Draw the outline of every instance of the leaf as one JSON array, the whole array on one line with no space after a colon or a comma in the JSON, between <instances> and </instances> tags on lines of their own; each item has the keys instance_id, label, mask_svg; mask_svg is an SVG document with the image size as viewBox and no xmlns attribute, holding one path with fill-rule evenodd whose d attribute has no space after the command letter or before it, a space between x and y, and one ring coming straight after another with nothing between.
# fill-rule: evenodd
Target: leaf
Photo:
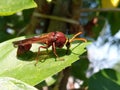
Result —
<instances>
[{"instance_id":1,"label":"leaf","mask_svg":"<svg viewBox=\"0 0 120 90\"><path fill-rule=\"evenodd\" d=\"M111 69L106 69L104 70L103 70L99 72L92 76L89 80L89 89L87 90L120 90L120 73L117 72Z\"/></svg>"},{"instance_id":2,"label":"leaf","mask_svg":"<svg viewBox=\"0 0 120 90\"><path fill-rule=\"evenodd\" d=\"M66 50L65 46L63 49L57 49L57 53L59 56L58 60L55 59L55 56L51 50L51 48L49 48L48 54L45 49L41 49L41 51L39 56L39 60L40 60L36 66L35 65L36 61L35 59L38 48L41 45L39 44L33 44L32 49L31 47L31 52L28 53L18 58L16 56L16 51L17 49L13 47L12 42L18 40L25 39L22 37L19 38L14 39L1 43L0 46L0 53L1 51L0 60L0 76L4 76L11 77L18 79L27 83L31 85L35 85L49 77L54 75L62 70L67 67L71 65L71 64L79 59L79 55L80 55L86 51L85 48L89 43L85 43L79 44L80 43L75 43L71 45L71 50L69 55L66 55Z\"/></svg>"},{"instance_id":3,"label":"leaf","mask_svg":"<svg viewBox=\"0 0 120 90\"><path fill-rule=\"evenodd\" d=\"M13 14L22 10L36 7L37 6L35 2L32 0L0 0L0 16L12 15Z\"/></svg>"},{"instance_id":4,"label":"leaf","mask_svg":"<svg viewBox=\"0 0 120 90\"><path fill-rule=\"evenodd\" d=\"M110 1L106 0L101 0L102 8L116 8L119 4L120 1L118 0L108 0Z\"/></svg>"},{"instance_id":5,"label":"leaf","mask_svg":"<svg viewBox=\"0 0 120 90\"><path fill-rule=\"evenodd\" d=\"M13 78L7 77L0 77L0 89L3 90L39 90L35 88L19 80Z\"/></svg>"},{"instance_id":6,"label":"leaf","mask_svg":"<svg viewBox=\"0 0 120 90\"><path fill-rule=\"evenodd\" d=\"M79 60L72 64L71 69L71 73L74 77L79 79L83 81L84 81L82 87L84 84L84 86L88 85L88 78L86 76L86 72L88 68L89 62L87 59L88 58L83 58ZM86 56L86 53L84 53L83 56Z\"/></svg>"}]
</instances>

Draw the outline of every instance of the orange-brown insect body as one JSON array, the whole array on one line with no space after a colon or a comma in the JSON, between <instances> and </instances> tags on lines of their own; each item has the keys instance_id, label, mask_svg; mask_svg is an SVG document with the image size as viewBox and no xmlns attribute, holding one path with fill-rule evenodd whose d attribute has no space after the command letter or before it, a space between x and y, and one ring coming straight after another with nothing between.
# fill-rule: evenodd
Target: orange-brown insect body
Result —
<instances>
[{"instance_id":1,"label":"orange-brown insect body","mask_svg":"<svg viewBox=\"0 0 120 90\"><path fill-rule=\"evenodd\" d=\"M42 43L47 45L45 46L40 47L42 48L49 48L51 45L54 51L55 47L62 48L64 45L66 41L66 39L65 35L61 32L51 32L40 36L37 36L30 38L18 41L13 42L14 46L18 46L17 56L18 55L19 55L27 51L29 51L32 45L32 43Z\"/></svg>"},{"instance_id":2,"label":"orange-brown insect body","mask_svg":"<svg viewBox=\"0 0 120 90\"><path fill-rule=\"evenodd\" d=\"M28 51L29 51L32 46L33 43L41 43L46 45L44 46L40 46L38 49L38 51L37 58L40 52L40 48L45 48L46 49L50 47L51 45L52 47L53 52L57 58L58 56L56 52L56 47L61 48L66 44L67 50L68 50L70 46L70 42L77 40L81 40L86 42L86 39L82 38L74 38L81 34L81 32L80 32L73 36L73 38L69 40L69 38L68 40L62 32L55 31L57 32L52 32L39 36L37 36L30 38L18 41L13 42L14 46L18 46L17 52L17 56L22 54Z\"/></svg>"}]
</instances>

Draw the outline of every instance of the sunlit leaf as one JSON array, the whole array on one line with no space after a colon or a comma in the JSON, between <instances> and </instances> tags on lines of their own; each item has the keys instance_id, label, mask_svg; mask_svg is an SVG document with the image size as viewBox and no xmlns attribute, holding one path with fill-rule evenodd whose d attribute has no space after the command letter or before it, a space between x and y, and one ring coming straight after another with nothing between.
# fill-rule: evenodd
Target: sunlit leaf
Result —
<instances>
[{"instance_id":1,"label":"sunlit leaf","mask_svg":"<svg viewBox=\"0 0 120 90\"><path fill-rule=\"evenodd\" d=\"M120 0L101 0L102 8L116 8L118 5L120 1Z\"/></svg>"},{"instance_id":2,"label":"sunlit leaf","mask_svg":"<svg viewBox=\"0 0 120 90\"><path fill-rule=\"evenodd\" d=\"M13 78L7 77L0 77L0 89L3 90L39 90L35 88L19 80Z\"/></svg>"},{"instance_id":3,"label":"sunlit leaf","mask_svg":"<svg viewBox=\"0 0 120 90\"><path fill-rule=\"evenodd\" d=\"M37 6L35 2L32 0L0 0L0 16L4 16L13 14L22 10L36 7Z\"/></svg>"},{"instance_id":4,"label":"sunlit leaf","mask_svg":"<svg viewBox=\"0 0 120 90\"><path fill-rule=\"evenodd\" d=\"M18 79L32 85L35 85L49 77L59 72L63 69L71 65L71 64L79 59L79 55L80 55L86 51L85 48L89 43L76 43L71 45L71 49L69 53L71 54L67 55L66 54L66 48L61 49L57 49L57 53L59 56L59 58L55 59L55 56L51 50L50 48L48 52L48 54L45 49L41 49L41 52L39 56L39 60L40 60L36 66L35 67L36 59L35 61L37 51L40 44L33 44L32 48L31 49L32 52L29 52L22 56L18 58L16 56L16 51L17 49L13 47L12 42L18 40L23 39L23 37L15 39L14 39L4 42L0 44L0 53L1 51L0 60L0 76L4 76L11 77Z\"/></svg>"}]
</instances>

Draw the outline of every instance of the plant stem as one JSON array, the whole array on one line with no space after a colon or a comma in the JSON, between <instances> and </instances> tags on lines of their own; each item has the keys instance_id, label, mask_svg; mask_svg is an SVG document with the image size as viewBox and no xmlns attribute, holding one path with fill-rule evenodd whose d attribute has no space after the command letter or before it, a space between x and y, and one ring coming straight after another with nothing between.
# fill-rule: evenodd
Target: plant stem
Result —
<instances>
[{"instance_id":1,"label":"plant stem","mask_svg":"<svg viewBox=\"0 0 120 90\"><path fill-rule=\"evenodd\" d=\"M34 13L34 16L48 19L60 21L69 23L74 24L79 24L79 22L75 20L67 18L60 17L56 16L48 15L38 13Z\"/></svg>"},{"instance_id":2,"label":"plant stem","mask_svg":"<svg viewBox=\"0 0 120 90\"><path fill-rule=\"evenodd\" d=\"M120 9L118 8L113 9L115 8L103 8L91 9L87 8L83 8L79 10L81 11L79 12L104 12L109 11L120 12Z\"/></svg>"}]
</instances>

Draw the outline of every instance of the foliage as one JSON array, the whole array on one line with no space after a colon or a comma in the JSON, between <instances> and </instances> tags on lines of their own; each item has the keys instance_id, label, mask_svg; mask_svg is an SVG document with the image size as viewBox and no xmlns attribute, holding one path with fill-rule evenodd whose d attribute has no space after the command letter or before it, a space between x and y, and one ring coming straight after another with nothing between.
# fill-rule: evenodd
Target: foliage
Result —
<instances>
[{"instance_id":1,"label":"foliage","mask_svg":"<svg viewBox=\"0 0 120 90\"><path fill-rule=\"evenodd\" d=\"M0 72L0 76L5 77L12 77L23 81L29 84L34 85L38 84L39 83L49 77L54 75L55 74L59 72L66 67L70 66L72 63L79 59L79 55L85 52L87 50L83 49L90 43L83 43L79 45L79 43L77 44L72 44L71 47L71 51L70 55L66 55L66 50L64 49L58 49L57 51L60 58L59 58L55 60L55 57L51 49L47 52L49 52L47 55L46 50L42 49L41 50L41 54L39 58L40 62L35 66L36 60L35 61L36 54L35 54L37 49L39 48L36 48L40 46L40 44L34 44L32 50L32 51L36 51L35 52L29 52L27 53L23 56L17 58L16 55L16 49L13 47L12 42L16 40L22 39L24 38L17 38L15 39L14 39L4 42L0 44L0 52L2 52L0 58L0 68L3 70Z\"/></svg>"},{"instance_id":2,"label":"foliage","mask_svg":"<svg viewBox=\"0 0 120 90\"><path fill-rule=\"evenodd\" d=\"M115 70L109 69L104 69L106 70L102 70L91 77L90 76L89 83L89 89L87 90L115 90L113 89L118 90L120 89L120 73L116 72Z\"/></svg>"},{"instance_id":3,"label":"foliage","mask_svg":"<svg viewBox=\"0 0 120 90\"><path fill-rule=\"evenodd\" d=\"M0 89L3 90L10 90L8 89L13 90L37 90L37 89L19 80L13 78L5 77L0 77Z\"/></svg>"},{"instance_id":4,"label":"foliage","mask_svg":"<svg viewBox=\"0 0 120 90\"><path fill-rule=\"evenodd\" d=\"M1 4L0 9L0 16L3 16L4 14L4 16L13 14L19 11L26 9L33 8L37 6L35 2L32 0L17 0L19 1L13 0L0 0L0 6Z\"/></svg>"},{"instance_id":5,"label":"foliage","mask_svg":"<svg viewBox=\"0 0 120 90\"><path fill-rule=\"evenodd\" d=\"M27 83L33 86L43 87L44 85L50 87L55 90L58 89L63 90L61 85L65 87L65 89L67 85L72 85L70 89L75 89L74 83L75 85L77 82L80 89L95 90L120 90L120 82L119 75L120 77L119 63L115 68L103 70L95 74L90 77L86 77L86 73L90 65L90 60L88 60L88 56L85 47L98 38L101 31L104 25L106 20L107 20L111 27L112 35L116 33L120 28L120 14L119 10L120 4L119 5L120 0L63 0L0 0L0 53L1 51L0 60L0 81L7 78L7 85L11 84L16 86L16 82L26 86L26 82ZM16 57L16 48L13 47L12 42L18 40L24 39L24 37L15 38L19 36L24 36L29 37L35 34L40 35L38 34L45 33L53 31L60 31L66 34L74 34L78 32L84 32L80 36L88 39L89 43L82 43L80 44L76 43L72 43L69 55L65 55L66 48L61 49L57 49L57 52L60 58L57 60L54 55L50 47L48 54L45 49L41 49L41 53L39 57L39 63L35 66L36 61L35 60L38 48L41 44L33 44L31 51L30 51L19 57ZM73 76L73 82L67 82L69 76ZM71 70L66 71L67 66ZM64 59L63 61L59 61L59 59ZM93 52L92 56L96 55ZM81 79L83 83L81 86ZM34 88L32 87L30 86L30 88ZM9 78L12 77L13 79ZM119 45L119 39L118 42Z\"/></svg>"}]
</instances>

